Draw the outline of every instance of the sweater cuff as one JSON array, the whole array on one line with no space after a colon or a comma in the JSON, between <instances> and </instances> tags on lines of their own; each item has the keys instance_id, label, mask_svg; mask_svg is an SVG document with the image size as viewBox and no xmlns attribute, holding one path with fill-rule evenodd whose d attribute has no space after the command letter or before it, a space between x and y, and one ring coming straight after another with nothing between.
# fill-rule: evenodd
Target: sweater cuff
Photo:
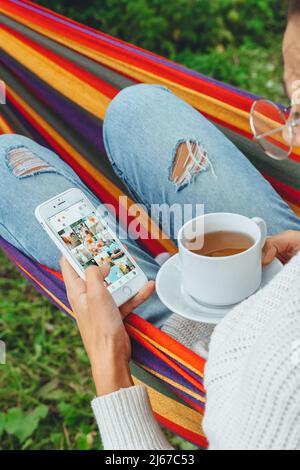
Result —
<instances>
[{"instance_id":1,"label":"sweater cuff","mask_svg":"<svg viewBox=\"0 0 300 470\"><path fill-rule=\"evenodd\" d=\"M141 385L137 385L131 387L122 389L118 391L92 400L91 405L98 425L102 440L105 449L110 450L170 450L172 448L165 438L159 426L154 417L147 391L145 386Z\"/></svg>"}]
</instances>

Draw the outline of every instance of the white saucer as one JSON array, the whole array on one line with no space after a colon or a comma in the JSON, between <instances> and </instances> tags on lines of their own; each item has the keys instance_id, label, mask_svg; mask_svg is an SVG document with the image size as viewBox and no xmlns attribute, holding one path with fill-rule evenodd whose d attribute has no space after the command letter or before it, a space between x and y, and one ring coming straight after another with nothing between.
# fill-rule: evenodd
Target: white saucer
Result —
<instances>
[{"instance_id":1,"label":"white saucer","mask_svg":"<svg viewBox=\"0 0 300 470\"><path fill-rule=\"evenodd\" d=\"M163 304L171 311L185 318L195 321L213 324L219 323L224 316L233 308L233 306L219 307L200 304L182 291L181 282L181 272L178 253L166 261L159 270L156 280L156 290L159 297ZM282 268L282 264L278 259L274 259L272 263L263 268L262 281L261 288L265 286Z\"/></svg>"}]
</instances>

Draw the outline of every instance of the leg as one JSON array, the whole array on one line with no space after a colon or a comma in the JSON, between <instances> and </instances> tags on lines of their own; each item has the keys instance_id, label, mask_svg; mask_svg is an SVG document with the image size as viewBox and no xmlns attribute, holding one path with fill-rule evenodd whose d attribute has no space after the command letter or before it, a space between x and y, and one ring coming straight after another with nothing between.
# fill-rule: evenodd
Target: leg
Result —
<instances>
[{"instance_id":1,"label":"leg","mask_svg":"<svg viewBox=\"0 0 300 470\"><path fill-rule=\"evenodd\" d=\"M59 271L59 264L60 252L49 238L35 218L34 212L37 205L66 190L73 187L79 187L97 208L101 203L90 191L68 165L61 160L56 154L25 137L14 135L1 135L0 140L0 196L1 200L0 221L0 235L31 258L54 269ZM134 240L127 238L126 243L129 250L149 278L154 279L158 270L158 266L153 259L138 246ZM156 296L155 296L137 311L144 317L159 326L168 318L169 313Z\"/></svg>"},{"instance_id":2,"label":"leg","mask_svg":"<svg viewBox=\"0 0 300 470\"><path fill-rule=\"evenodd\" d=\"M125 89L117 95L108 108L104 124L104 135L106 148L116 173L121 177L138 201L143 202L149 209L151 204L192 204L201 203L205 204L205 212L236 212L250 217L257 216L264 218L267 224L270 235L286 229L300 229L300 220L240 151L212 124L193 108L168 90L158 85L136 85ZM162 226L167 232L172 232L172 227Z\"/></svg>"}]
</instances>

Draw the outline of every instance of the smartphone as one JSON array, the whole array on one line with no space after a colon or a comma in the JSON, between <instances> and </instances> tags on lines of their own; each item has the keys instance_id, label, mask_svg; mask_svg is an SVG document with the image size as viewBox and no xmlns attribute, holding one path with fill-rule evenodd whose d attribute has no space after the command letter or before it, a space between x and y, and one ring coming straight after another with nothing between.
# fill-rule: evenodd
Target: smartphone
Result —
<instances>
[{"instance_id":1,"label":"smartphone","mask_svg":"<svg viewBox=\"0 0 300 470\"><path fill-rule=\"evenodd\" d=\"M36 218L64 256L69 262L81 278L85 279L85 269L90 266L101 266L105 263L110 264L110 271L105 280L106 287L112 295L117 305L120 306L136 294L146 283L147 279L144 273L105 221L82 191L76 188L72 188L41 204L36 208L35 213Z\"/></svg>"}]
</instances>

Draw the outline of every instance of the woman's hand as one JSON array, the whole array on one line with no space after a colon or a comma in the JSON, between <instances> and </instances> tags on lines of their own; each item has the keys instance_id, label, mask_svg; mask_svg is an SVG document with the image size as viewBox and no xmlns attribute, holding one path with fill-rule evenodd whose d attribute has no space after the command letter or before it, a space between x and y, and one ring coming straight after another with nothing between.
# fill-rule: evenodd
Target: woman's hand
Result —
<instances>
[{"instance_id":1,"label":"woman's hand","mask_svg":"<svg viewBox=\"0 0 300 470\"><path fill-rule=\"evenodd\" d=\"M154 281L149 281L138 294L118 309L110 293L104 285L104 278L109 274L109 265L104 265L102 269L94 266L85 270L86 280L82 280L66 260L62 257L61 268L67 291L67 295L71 306L76 316L77 323L85 348L90 360L92 372L98 396L104 395L132 385L131 375L129 369L129 362L131 354L130 340L125 328L123 321L129 313L147 300L152 294L154 290Z\"/></svg>"},{"instance_id":2,"label":"woman's hand","mask_svg":"<svg viewBox=\"0 0 300 470\"><path fill-rule=\"evenodd\" d=\"M300 249L300 231L289 230L268 238L267 239L263 249L263 254L262 261L263 265L267 265L276 257L284 264L288 262Z\"/></svg>"}]
</instances>

